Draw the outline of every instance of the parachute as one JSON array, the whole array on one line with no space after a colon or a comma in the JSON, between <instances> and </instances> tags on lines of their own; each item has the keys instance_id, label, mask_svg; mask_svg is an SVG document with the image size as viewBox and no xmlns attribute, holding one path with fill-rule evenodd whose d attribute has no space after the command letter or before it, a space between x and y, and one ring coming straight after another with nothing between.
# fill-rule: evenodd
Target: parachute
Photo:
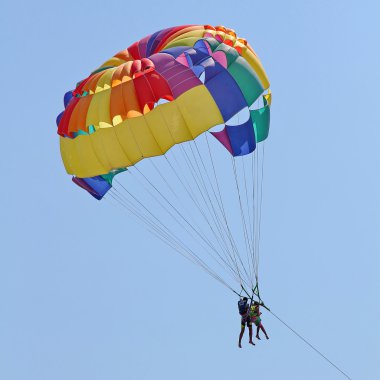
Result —
<instances>
[{"instance_id":1,"label":"parachute","mask_svg":"<svg viewBox=\"0 0 380 380\"><path fill-rule=\"evenodd\" d=\"M74 182L98 200L103 198L126 210L158 237L179 253L200 267L221 283L235 292L233 283L258 294L258 283L264 144L269 132L271 96L268 79L259 59L247 41L237 36L234 30L222 26L198 25L188 25L164 29L142 39L108 60L64 96L65 109L57 118L61 155L66 170Z\"/></svg>"}]
</instances>

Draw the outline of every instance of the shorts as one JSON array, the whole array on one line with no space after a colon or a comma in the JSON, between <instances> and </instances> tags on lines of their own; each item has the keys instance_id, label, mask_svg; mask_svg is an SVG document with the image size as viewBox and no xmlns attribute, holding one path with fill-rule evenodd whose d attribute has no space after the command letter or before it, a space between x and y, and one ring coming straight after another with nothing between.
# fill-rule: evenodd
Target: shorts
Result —
<instances>
[{"instance_id":1,"label":"shorts","mask_svg":"<svg viewBox=\"0 0 380 380\"><path fill-rule=\"evenodd\" d=\"M260 326L261 322L261 318L258 316L254 317L252 317L252 320L253 322L257 327Z\"/></svg>"},{"instance_id":2,"label":"shorts","mask_svg":"<svg viewBox=\"0 0 380 380\"><path fill-rule=\"evenodd\" d=\"M246 316L242 316L241 321L241 325L242 329L246 324L249 327L253 326L252 325L252 321L250 316L248 315L244 315Z\"/></svg>"}]
</instances>

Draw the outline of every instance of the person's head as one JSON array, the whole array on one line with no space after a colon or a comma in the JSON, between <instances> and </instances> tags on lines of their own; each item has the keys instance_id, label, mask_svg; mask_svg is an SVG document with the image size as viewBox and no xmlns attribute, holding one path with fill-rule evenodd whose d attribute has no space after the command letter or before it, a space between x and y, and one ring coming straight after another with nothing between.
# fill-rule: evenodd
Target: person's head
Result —
<instances>
[{"instance_id":1,"label":"person's head","mask_svg":"<svg viewBox=\"0 0 380 380\"><path fill-rule=\"evenodd\" d=\"M243 301L246 301L247 303L248 299L247 297L243 297Z\"/></svg>"}]
</instances>

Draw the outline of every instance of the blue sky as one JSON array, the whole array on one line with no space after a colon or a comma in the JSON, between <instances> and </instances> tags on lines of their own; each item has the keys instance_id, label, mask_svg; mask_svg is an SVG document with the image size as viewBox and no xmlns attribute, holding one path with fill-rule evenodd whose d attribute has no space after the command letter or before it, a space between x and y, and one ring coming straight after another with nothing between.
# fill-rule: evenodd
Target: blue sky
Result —
<instances>
[{"instance_id":1,"label":"blue sky","mask_svg":"<svg viewBox=\"0 0 380 380\"><path fill-rule=\"evenodd\" d=\"M273 97L271 132L266 147L261 256L261 290L273 310L354 379L376 379L380 377L378 303L380 260L380 212L378 91L380 59L378 48L380 6L374 1L349 1L195 2L176 4L168 1L136 3L115 1L101 2L8 2L1 5L2 87L3 134L0 165L3 175L1 190L0 319L0 378L10 380L192 379L205 378L224 380L246 376L265 379L338 379L343 377L266 312L262 317L271 339L252 347L237 348L239 321L234 295L176 254L107 202L98 202L72 184L61 162L54 118L63 108L63 94L113 54L150 33L168 26L192 23L229 26L248 39L260 57L271 82Z\"/></svg>"}]
</instances>

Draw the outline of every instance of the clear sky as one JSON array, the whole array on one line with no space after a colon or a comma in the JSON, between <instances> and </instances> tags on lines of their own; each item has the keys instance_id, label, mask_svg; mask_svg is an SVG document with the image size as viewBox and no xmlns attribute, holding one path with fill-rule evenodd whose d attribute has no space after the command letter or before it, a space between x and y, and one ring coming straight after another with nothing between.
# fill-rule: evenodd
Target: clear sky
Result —
<instances>
[{"instance_id":1,"label":"clear sky","mask_svg":"<svg viewBox=\"0 0 380 380\"><path fill-rule=\"evenodd\" d=\"M354 379L380 379L380 333L379 320L380 224L380 125L378 116L380 8L378 1L208 1L188 2L70 1L4 1L0 7L2 140L1 149L0 350L0 378L5 380L202 379L227 380L241 378L312 380L344 378L267 312L262 317L271 338L252 347L237 348L239 321L235 296L178 255L105 201L99 203L72 183L61 162L54 118L63 108L63 94L112 55L146 35L166 27L191 23L229 26L248 39L260 57L270 79L273 96L271 131L266 147L261 263L261 290L270 308Z\"/></svg>"}]
</instances>

